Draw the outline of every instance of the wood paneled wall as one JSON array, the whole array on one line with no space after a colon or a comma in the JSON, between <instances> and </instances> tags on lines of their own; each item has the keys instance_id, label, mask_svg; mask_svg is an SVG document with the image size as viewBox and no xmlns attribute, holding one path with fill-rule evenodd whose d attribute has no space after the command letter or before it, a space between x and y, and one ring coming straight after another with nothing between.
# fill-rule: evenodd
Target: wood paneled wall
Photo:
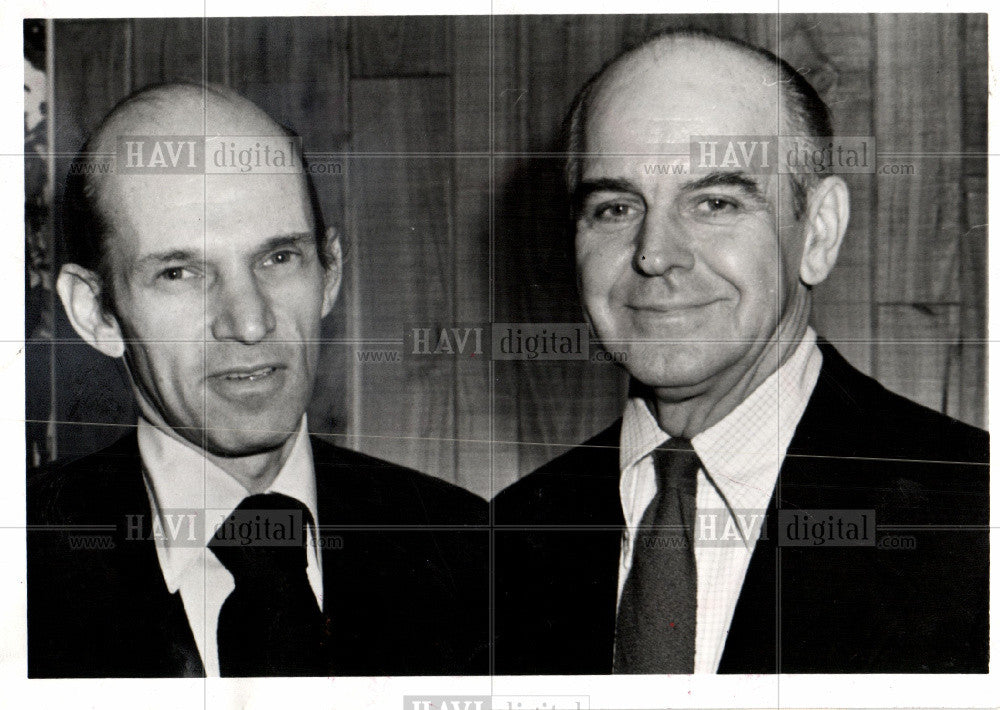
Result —
<instances>
[{"instance_id":1,"label":"wood paneled wall","mask_svg":"<svg viewBox=\"0 0 1000 710\"><path fill-rule=\"evenodd\" d=\"M980 426L985 425L986 287L986 20L984 15L813 15L683 15L63 20L54 23L54 123L57 154L72 154L111 106L132 90L158 81L205 78L232 86L299 133L311 158L341 169L314 177L327 222L338 226L345 240L347 273L341 299L323 327L327 341L310 416L311 428L349 446L450 479L486 497L619 416L626 382L615 366L588 362L490 362L488 357L404 358L393 364L362 363L358 351L401 350L405 330L417 326L485 325L494 322L574 322L580 320L559 180L558 128L578 87L618 50L662 28L691 25L720 31L774 50L807 75L831 105L838 134L876 137L880 164L912 165L913 174L848 175L853 204L851 225L838 268L816 294L817 328L855 364L901 394ZM60 314L56 341L29 348L29 413L47 411L50 392L56 394L58 455L86 454L135 421L123 370L80 344ZM32 374L53 358L54 383ZM63 181L69 158L57 159L57 181Z\"/></svg>"}]
</instances>

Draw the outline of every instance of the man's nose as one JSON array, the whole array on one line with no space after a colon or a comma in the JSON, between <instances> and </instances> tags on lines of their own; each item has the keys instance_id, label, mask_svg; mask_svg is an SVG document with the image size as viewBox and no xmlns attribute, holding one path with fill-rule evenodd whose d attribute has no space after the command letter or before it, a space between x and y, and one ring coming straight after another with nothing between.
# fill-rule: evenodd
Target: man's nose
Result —
<instances>
[{"instance_id":1,"label":"man's nose","mask_svg":"<svg viewBox=\"0 0 1000 710\"><path fill-rule=\"evenodd\" d=\"M253 344L262 340L274 331L276 323L269 296L252 274L233 276L223 281L216 296L219 300L217 312L212 322L212 334L215 339L221 341L235 341L247 344Z\"/></svg>"},{"instance_id":2,"label":"man's nose","mask_svg":"<svg viewBox=\"0 0 1000 710\"><path fill-rule=\"evenodd\" d=\"M650 277L663 275L674 269L691 269L694 265L694 255L691 249L690 236L671 216L650 211L646 216L637 235L634 256L634 268L642 274Z\"/></svg>"}]
</instances>

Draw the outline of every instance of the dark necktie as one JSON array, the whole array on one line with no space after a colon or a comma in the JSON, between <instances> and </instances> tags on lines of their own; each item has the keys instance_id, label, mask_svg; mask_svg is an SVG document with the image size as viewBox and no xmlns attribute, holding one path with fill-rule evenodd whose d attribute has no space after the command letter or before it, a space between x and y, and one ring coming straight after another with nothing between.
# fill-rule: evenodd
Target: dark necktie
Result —
<instances>
[{"instance_id":1,"label":"dark necktie","mask_svg":"<svg viewBox=\"0 0 1000 710\"><path fill-rule=\"evenodd\" d=\"M235 510L207 545L233 576L235 587L220 609L217 635L221 676L280 676L327 675L324 620L306 574L306 529L313 519L305 505L294 498L274 493L248 496Z\"/></svg>"},{"instance_id":2,"label":"dark necktie","mask_svg":"<svg viewBox=\"0 0 1000 710\"><path fill-rule=\"evenodd\" d=\"M694 670L697 581L694 551L694 528L697 476L701 464L689 440L675 437L653 452L658 491L644 513L634 540L632 565L624 586L617 616L613 673L661 673L690 674Z\"/></svg>"}]
</instances>

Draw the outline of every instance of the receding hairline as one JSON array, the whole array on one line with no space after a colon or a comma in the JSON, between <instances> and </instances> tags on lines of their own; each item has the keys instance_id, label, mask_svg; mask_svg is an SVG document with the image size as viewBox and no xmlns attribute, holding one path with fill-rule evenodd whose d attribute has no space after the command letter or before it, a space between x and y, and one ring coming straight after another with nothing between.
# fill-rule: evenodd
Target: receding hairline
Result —
<instances>
[{"instance_id":1,"label":"receding hairline","mask_svg":"<svg viewBox=\"0 0 1000 710\"><path fill-rule=\"evenodd\" d=\"M260 107L228 87L208 82L177 81L148 86L122 99L102 120L81 150L81 156L116 153L118 136L139 135L149 136L282 135L294 135ZM96 209L100 212L106 209L105 198L109 184L116 178L117 173L91 175L89 189ZM308 182L303 172L301 179Z\"/></svg>"},{"instance_id":2,"label":"receding hairline","mask_svg":"<svg viewBox=\"0 0 1000 710\"><path fill-rule=\"evenodd\" d=\"M93 152L114 152L115 135L126 134L166 135L177 134L211 134L227 132L227 122L256 122L259 127L284 133L285 129L257 105L227 87L213 83L169 82L144 88L120 101L103 119L87 141L83 150Z\"/></svg>"},{"instance_id":3,"label":"receding hairline","mask_svg":"<svg viewBox=\"0 0 1000 710\"><path fill-rule=\"evenodd\" d=\"M747 60L754 66L735 65L740 73L756 70L766 77L772 77L780 100L784 100L785 94L780 88L781 65L761 54L761 50L733 39L698 30L680 30L667 32L653 37L625 51L608 62L592 79L583 98L582 113L584 124L577 127L586 134L587 108L595 103L615 83L641 69L644 62L654 65L661 64L684 54L707 49L715 55L697 55L706 61ZM781 113L786 127L794 121L788 106Z\"/></svg>"}]
</instances>

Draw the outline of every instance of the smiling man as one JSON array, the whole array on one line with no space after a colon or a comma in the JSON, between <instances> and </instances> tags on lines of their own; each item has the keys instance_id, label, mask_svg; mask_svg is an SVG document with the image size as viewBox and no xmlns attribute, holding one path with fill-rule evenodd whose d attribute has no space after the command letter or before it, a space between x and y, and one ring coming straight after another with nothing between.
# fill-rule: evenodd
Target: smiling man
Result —
<instances>
[{"instance_id":1,"label":"smiling man","mask_svg":"<svg viewBox=\"0 0 1000 710\"><path fill-rule=\"evenodd\" d=\"M853 368L810 327L811 289L827 277L836 261L850 212L847 185L823 164L799 166L783 162L785 149L740 162L720 159L750 145L822 147L832 140L828 110L813 88L793 68L764 50L706 33L682 31L659 35L607 64L581 91L570 114L568 180L574 208L577 276L584 310L599 338L618 354L632 381L623 417L602 433L514 484L495 499L496 669L497 673L686 673L987 672L988 651L988 435L895 395ZM890 549L877 525L913 541L905 550Z\"/></svg>"},{"instance_id":2,"label":"smiling man","mask_svg":"<svg viewBox=\"0 0 1000 710\"><path fill-rule=\"evenodd\" d=\"M174 84L145 89L123 101L108 115L85 146L68 185L66 223L70 260L61 269L56 288L79 337L108 357L125 358L141 416L136 431L101 452L32 475L28 488L29 674L33 677L465 674L485 672L487 576L484 501L445 482L310 438L305 417L319 358L321 322L336 300L342 273L341 247L334 229L323 229L297 149L295 166L208 173L191 154L169 162L163 157L205 145L204 159L221 136L256 146L288 146L292 136L254 105L221 86ZM123 147L116 171L105 175L84 168ZM130 161L149 144L160 148L160 160Z\"/></svg>"}]
</instances>

